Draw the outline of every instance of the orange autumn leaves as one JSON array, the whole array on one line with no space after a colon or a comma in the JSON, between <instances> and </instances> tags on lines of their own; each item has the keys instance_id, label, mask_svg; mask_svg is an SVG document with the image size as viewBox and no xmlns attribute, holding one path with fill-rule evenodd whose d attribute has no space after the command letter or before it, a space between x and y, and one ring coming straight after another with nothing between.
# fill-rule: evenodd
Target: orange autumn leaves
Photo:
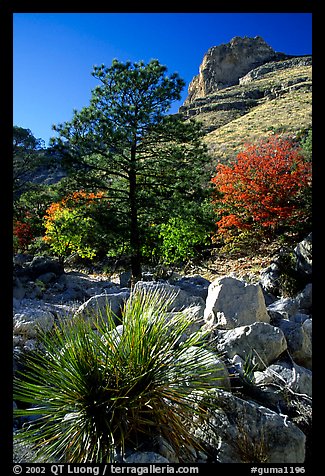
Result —
<instances>
[{"instance_id":1,"label":"orange autumn leaves","mask_svg":"<svg viewBox=\"0 0 325 476\"><path fill-rule=\"evenodd\" d=\"M88 206L92 204L95 199L103 198L105 192L89 193L81 190L68 194L68 195L59 202L55 202L50 205L46 211L45 218L49 220L53 220L53 218L59 211L65 209L63 208L68 208L72 209L76 207L82 205Z\"/></svg>"},{"instance_id":2,"label":"orange autumn leaves","mask_svg":"<svg viewBox=\"0 0 325 476\"><path fill-rule=\"evenodd\" d=\"M230 165L220 164L216 167L217 175L211 180L215 187L213 194L213 201L218 218L217 222L218 234L230 237L234 230L241 231L248 230L262 234L269 234L281 227L295 226L302 220L308 219L307 197L310 189L312 176L311 163L305 159L300 148L296 146L292 140L274 136L265 141L255 145L247 145L245 150L237 155L237 161Z\"/></svg>"},{"instance_id":3,"label":"orange autumn leaves","mask_svg":"<svg viewBox=\"0 0 325 476\"><path fill-rule=\"evenodd\" d=\"M45 220L49 222L52 222L56 220L58 215L65 210L69 210L71 211L77 208L84 207L89 207L94 201L94 200L103 198L105 192L89 193L82 190L71 193L64 198L59 202L55 202L50 205L46 211ZM48 241L48 237L44 236L44 241Z\"/></svg>"},{"instance_id":4,"label":"orange autumn leaves","mask_svg":"<svg viewBox=\"0 0 325 476\"><path fill-rule=\"evenodd\" d=\"M52 203L47 209L45 217L45 235L42 239L48 243L53 252L62 259L68 254L75 252L81 257L86 258L94 258L96 251L91 244L92 239L92 235L96 226L96 222L91 216L91 207L96 201L104 198L104 192L88 193L81 190L71 193L59 202Z\"/></svg>"}]
</instances>

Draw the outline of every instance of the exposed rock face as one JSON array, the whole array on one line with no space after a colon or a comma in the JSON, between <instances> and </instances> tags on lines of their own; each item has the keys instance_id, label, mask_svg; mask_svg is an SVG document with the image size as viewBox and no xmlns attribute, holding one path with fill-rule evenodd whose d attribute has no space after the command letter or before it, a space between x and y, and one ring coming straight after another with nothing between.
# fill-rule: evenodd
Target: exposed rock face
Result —
<instances>
[{"instance_id":1,"label":"exposed rock face","mask_svg":"<svg viewBox=\"0 0 325 476\"><path fill-rule=\"evenodd\" d=\"M246 84L262 77L266 74L278 70L282 70L291 68L295 67L312 66L312 60L311 56L304 56L302 57L296 57L289 59L281 61L275 61L277 62L272 61L265 64L250 71L243 77L239 78L239 85Z\"/></svg>"},{"instance_id":2,"label":"exposed rock face","mask_svg":"<svg viewBox=\"0 0 325 476\"><path fill-rule=\"evenodd\" d=\"M308 237L300 243L299 243L295 249L295 253L297 257L298 262L297 263L297 268L300 272L305 273L308 275L312 275L312 232Z\"/></svg>"},{"instance_id":3,"label":"exposed rock face","mask_svg":"<svg viewBox=\"0 0 325 476\"><path fill-rule=\"evenodd\" d=\"M81 316L86 319L89 319L91 323L95 328L97 316L105 317L107 308L111 310L115 319L116 324L118 323L121 315L121 310L123 306L125 301L129 298L131 292L127 291L121 291L123 292L109 294L105 293L99 295L93 296L79 307L74 316Z\"/></svg>"},{"instance_id":4,"label":"exposed rock face","mask_svg":"<svg viewBox=\"0 0 325 476\"><path fill-rule=\"evenodd\" d=\"M261 405L257 405L253 402L244 400L224 391L216 389L215 396L218 400L219 410L215 411L209 426L200 426L195 429L196 434L213 446L217 445L214 428L220 436L219 447L219 461L225 463L263 462L272 463L303 463L305 456L305 446L306 438L304 434L298 427L275 412Z\"/></svg>"},{"instance_id":5,"label":"exposed rock face","mask_svg":"<svg viewBox=\"0 0 325 476\"><path fill-rule=\"evenodd\" d=\"M264 322L256 322L251 325L237 327L228 331L218 331L216 346L218 352L225 354L228 358L232 358L238 354L243 360L251 355L251 362L258 370L262 370L265 365L269 365L279 357L287 348L287 343L283 331L279 328Z\"/></svg>"},{"instance_id":6,"label":"exposed rock face","mask_svg":"<svg viewBox=\"0 0 325 476\"><path fill-rule=\"evenodd\" d=\"M197 76L194 77L188 88L188 97L185 102L185 104L191 103L195 99L204 97L213 92L238 83L240 78L245 75L251 70L268 62L283 59L286 57L283 53L276 53L260 36L254 38L242 37L235 37L228 43L210 48L204 57Z\"/></svg>"},{"instance_id":7,"label":"exposed rock face","mask_svg":"<svg viewBox=\"0 0 325 476\"><path fill-rule=\"evenodd\" d=\"M231 329L235 327L252 324L255 322L269 322L270 320L265 304L262 288L258 285L249 284L235 278L228 276L224 276L210 284L207 297L204 318L208 326L212 327L214 326L220 329Z\"/></svg>"},{"instance_id":8,"label":"exposed rock face","mask_svg":"<svg viewBox=\"0 0 325 476\"><path fill-rule=\"evenodd\" d=\"M15 314L13 320L13 327L14 335L22 335L28 338L33 338L37 336L37 332L41 330L45 332L49 331L52 327L54 323L54 314L47 310L37 309L32 309L24 312Z\"/></svg>"},{"instance_id":9,"label":"exposed rock face","mask_svg":"<svg viewBox=\"0 0 325 476\"><path fill-rule=\"evenodd\" d=\"M242 38L236 37L228 43L210 48L204 56L199 73L190 83L187 98L178 111L185 120L194 119L201 123L204 135L203 139L212 158L226 163L237 156L238 152L248 143L254 143L270 134L281 133L296 135L299 131L310 129L312 124L312 55L292 56L276 52L261 38Z\"/></svg>"}]
</instances>

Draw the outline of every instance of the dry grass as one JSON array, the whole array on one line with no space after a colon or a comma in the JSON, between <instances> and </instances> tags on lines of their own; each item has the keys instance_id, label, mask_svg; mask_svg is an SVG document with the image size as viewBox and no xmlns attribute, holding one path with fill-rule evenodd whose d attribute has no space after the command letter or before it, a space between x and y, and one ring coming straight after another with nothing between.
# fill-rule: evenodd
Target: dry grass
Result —
<instances>
[{"instance_id":1,"label":"dry grass","mask_svg":"<svg viewBox=\"0 0 325 476\"><path fill-rule=\"evenodd\" d=\"M256 106L251 107L247 112L234 109L227 111L207 111L195 116L196 119L201 121L208 130L215 129L207 133L204 139L212 156L223 161L228 160L237 154L246 142L255 142L261 138L274 133L289 133L293 134L303 129L311 127L312 121L312 94L311 90L312 78L312 66L298 67L269 73L258 79L246 84L234 86L220 91L215 96L217 102L224 102L228 98L233 100L234 96L240 97L254 90L262 91L266 95L256 101Z\"/></svg>"},{"instance_id":2,"label":"dry grass","mask_svg":"<svg viewBox=\"0 0 325 476\"><path fill-rule=\"evenodd\" d=\"M235 254L223 253L219 250L215 249L209 259L200 261L200 264L196 263L189 263L185 270L185 274L192 275L198 274L211 282L219 277L232 275L253 283L260 281L260 271L268 267L278 253L282 245L276 240L270 243L262 243L259 249L251 253L245 255L239 253Z\"/></svg>"}]
</instances>

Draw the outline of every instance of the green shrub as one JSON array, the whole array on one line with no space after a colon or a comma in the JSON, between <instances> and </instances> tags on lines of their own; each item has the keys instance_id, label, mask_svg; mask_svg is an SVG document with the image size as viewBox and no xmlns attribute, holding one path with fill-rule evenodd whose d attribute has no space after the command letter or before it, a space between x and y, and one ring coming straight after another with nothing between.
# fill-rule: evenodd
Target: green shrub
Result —
<instances>
[{"instance_id":1,"label":"green shrub","mask_svg":"<svg viewBox=\"0 0 325 476\"><path fill-rule=\"evenodd\" d=\"M166 439L178 455L185 461L194 449L200 447L190 430L194 413L205 422L208 416L208 410L197 404L197 396L221 384L212 351L207 350L203 333L188 333L194 318L190 312L167 313L167 307L175 297L156 292L147 293L143 292L133 292L124 307L122 315L123 333L119 334L115 329L114 317L109 308L104 315L89 315L87 319L78 318L66 319L53 329L53 333L40 335L44 351L28 355L24 372L15 381L15 400L31 407L16 411L17 416L35 415L36 419L18 432L18 437L33 445L37 458L77 463L114 461L114 451L123 455L126 446L136 448L140 440L159 434ZM184 342L186 330L189 335Z\"/></svg>"},{"instance_id":2,"label":"green shrub","mask_svg":"<svg viewBox=\"0 0 325 476\"><path fill-rule=\"evenodd\" d=\"M159 236L162 241L159 251L163 264L170 264L181 263L196 256L198 249L208 243L209 234L204 227L199 225L195 220L185 220L178 218L172 218L165 224L159 226Z\"/></svg>"},{"instance_id":3,"label":"green shrub","mask_svg":"<svg viewBox=\"0 0 325 476\"><path fill-rule=\"evenodd\" d=\"M76 253L82 258L93 258L97 252L88 244L89 238L95 225L94 221L91 217L81 216L79 211L77 209L57 208L53 213L49 220L49 217L45 223L46 233L43 240L48 244L54 254L62 260L70 253Z\"/></svg>"}]
</instances>

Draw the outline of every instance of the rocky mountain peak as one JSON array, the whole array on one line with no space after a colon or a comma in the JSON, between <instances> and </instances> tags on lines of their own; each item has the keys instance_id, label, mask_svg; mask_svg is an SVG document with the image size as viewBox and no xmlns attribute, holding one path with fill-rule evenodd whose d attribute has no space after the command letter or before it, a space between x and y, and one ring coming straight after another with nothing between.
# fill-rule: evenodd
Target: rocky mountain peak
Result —
<instances>
[{"instance_id":1,"label":"rocky mountain peak","mask_svg":"<svg viewBox=\"0 0 325 476\"><path fill-rule=\"evenodd\" d=\"M198 98L203 98L212 93L219 90L239 83L239 78L245 75L251 70L268 62L288 58L284 53L275 52L272 47L267 44L264 39L259 36L253 38L237 36L231 39L229 43L211 47L204 56L199 69L199 74L193 78L188 89L188 96L184 104L186 105Z\"/></svg>"}]
</instances>

